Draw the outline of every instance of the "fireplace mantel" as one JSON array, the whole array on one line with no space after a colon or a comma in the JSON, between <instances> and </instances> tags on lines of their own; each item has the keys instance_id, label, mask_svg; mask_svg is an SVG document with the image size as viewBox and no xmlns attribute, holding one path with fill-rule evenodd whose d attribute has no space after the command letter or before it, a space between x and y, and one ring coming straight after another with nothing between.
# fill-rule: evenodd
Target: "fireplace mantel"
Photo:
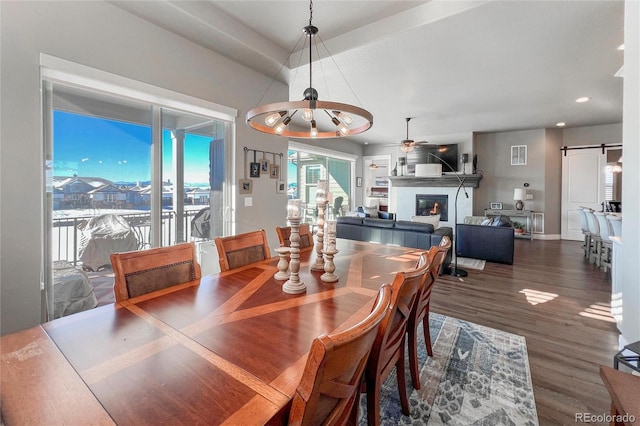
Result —
<instances>
[{"instance_id":1,"label":"fireplace mantel","mask_svg":"<svg viewBox=\"0 0 640 426\"><path fill-rule=\"evenodd\" d=\"M457 187L460 182L457 176L453 174L446 174L441 176L435 177L396 176L390 176L389 178L393 187ZM482 174L460 174L459 176L464 179L464 186L471 188L478 188Z\"/></svg>"}]
</instances>

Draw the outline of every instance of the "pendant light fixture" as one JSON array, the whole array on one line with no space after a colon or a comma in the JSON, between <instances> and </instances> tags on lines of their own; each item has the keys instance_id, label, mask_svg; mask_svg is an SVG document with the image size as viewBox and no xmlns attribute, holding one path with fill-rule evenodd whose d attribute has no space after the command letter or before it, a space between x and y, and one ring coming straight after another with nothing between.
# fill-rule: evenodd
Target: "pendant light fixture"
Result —
<instances>
[{"instance_id":1,"label":"pendant light fixture","mask_svg":"<svg viewBox=\"0 0 640 426\"><path fill-rule=\"evenodd\" d=\"M415 141L410 139L409 138L409 121L412 119L408 117L404 120L406 120L406 139L401 141L400 144L400 148L402 152L407 153L413 151L415 147Z\"/></svg>"},{"instance_id":2,"label":"pendant light fixture","mask_svg":"<svg viewBox=\"0 0 640 426\"><path fill-rule=\"evenodd\" d=\"M309 40L309 87L304 91L302 100L279 102L257 106L249 111L246 116L246 122L252 128L264 133L281 136L306 139L310 138L325 139L350 136L362 133L369 129L373 123L373 117L370 112L360 107L344 103L320 100L317 91L313 86L313 60L312 55L314 39L318 38L318 28L312 24L313 12L313 1L311 0L309 8L310 12L309 24L303 28L303 33Z\"/></svg>"}]
</instances>

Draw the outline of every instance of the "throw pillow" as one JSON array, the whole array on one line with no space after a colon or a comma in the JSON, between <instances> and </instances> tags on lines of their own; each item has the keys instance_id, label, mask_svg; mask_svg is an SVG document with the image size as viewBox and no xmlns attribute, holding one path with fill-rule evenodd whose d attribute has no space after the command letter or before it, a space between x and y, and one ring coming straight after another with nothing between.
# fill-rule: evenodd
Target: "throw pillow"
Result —
<instances>
[{"instance_id":1,"label":"throw pillow","mask_svg":"<svg viewBox=\"0 0 640 426\"><path fill-rule=\"evenodd\" d=\"M434 228L435 229L439 229L440 215L432 215L430 216L411 216L411 221L431 224Z\"/></svg>"},{"instance_id":2,"label":"throw pillow","mask_svg":"<svg viewBox=\"0 0 640 426\"><path fill-rule=\"evenodd\" d=\"M492 223L492 219L488 219L490 218L483 220L481 223L481 225L486 226L490 225Z\"/></svg>"},{"instance_id":3,"label":"throw pillow","mask_svg":"<svg viewBox=\"0 0 640 426\"><path fill-rule=\"evenodd\" d=\"M377 218L378 216L378 211L377 207L370 207L364 206L363 209L365 214L369 217Z\"/></svg>"}]
</instances>

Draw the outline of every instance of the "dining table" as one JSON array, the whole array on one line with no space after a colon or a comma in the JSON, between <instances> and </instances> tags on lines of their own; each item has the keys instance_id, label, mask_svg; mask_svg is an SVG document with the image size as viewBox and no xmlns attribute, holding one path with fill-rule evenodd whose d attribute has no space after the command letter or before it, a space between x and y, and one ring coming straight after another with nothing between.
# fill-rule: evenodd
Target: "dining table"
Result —
<instances>
[{"instance_id":1,"label":"dining table","mask_svg":"<svg viewBox=\"0 0 640 426\"><path fill-rule=\"evenodd\" d=\"M339 331L357 323L368 314L380 286L393 280L395 272L412 268L421 253L418 249L339 239L334 262L338 282L328 283L321 280L322 271L311 271L310 267L319 255L315 250L300 253L299 277L307 289L298 295L282 292L283 281L274 279L278 261L277 257L130 299L70 315L1 337L0 402L2 419L6 425L43 424L285 424L292 400L303 373L311 343L319 335Z\"/></svg>"}]
</instances>

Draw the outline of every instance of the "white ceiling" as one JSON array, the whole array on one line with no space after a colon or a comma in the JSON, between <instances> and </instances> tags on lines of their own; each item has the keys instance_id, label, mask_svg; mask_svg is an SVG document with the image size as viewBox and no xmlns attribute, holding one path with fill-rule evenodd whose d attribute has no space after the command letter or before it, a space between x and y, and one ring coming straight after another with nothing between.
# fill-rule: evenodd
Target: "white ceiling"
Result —
<instances>
[{"instance_id":1,"label":"white ceiling","mask_svg":"<svg viewBox=\"0 0 640 426\"><path fill-rule=\"evenodd\" d=\"M331 53L332 61L320 46L321 64L313 63L314 87L320 92L320 99L351 103L367 108L374 115L374 125L367 133L351 138L362 143L395 143L406 137L405 117L411 117L409 137L416 140L438 139L441 135L472 132L488 132L553 127L562 120L570 127L617 123L622 121L622 79L613 75L623 66L623 52L616 49L623 43L623 1L381 1L333 1L315 0L312 23L320 29L319 36ZM255 70L290 84L290 99L300 100L308 81L308 50L289 55L299 41L302 31L309 19L309 2L302 0L278 1L114 1L112 4ZM589 96L590 102L578 105L575 98ZM302 56L301 69L294 71Z\"/></svg>"}]
</instances>

